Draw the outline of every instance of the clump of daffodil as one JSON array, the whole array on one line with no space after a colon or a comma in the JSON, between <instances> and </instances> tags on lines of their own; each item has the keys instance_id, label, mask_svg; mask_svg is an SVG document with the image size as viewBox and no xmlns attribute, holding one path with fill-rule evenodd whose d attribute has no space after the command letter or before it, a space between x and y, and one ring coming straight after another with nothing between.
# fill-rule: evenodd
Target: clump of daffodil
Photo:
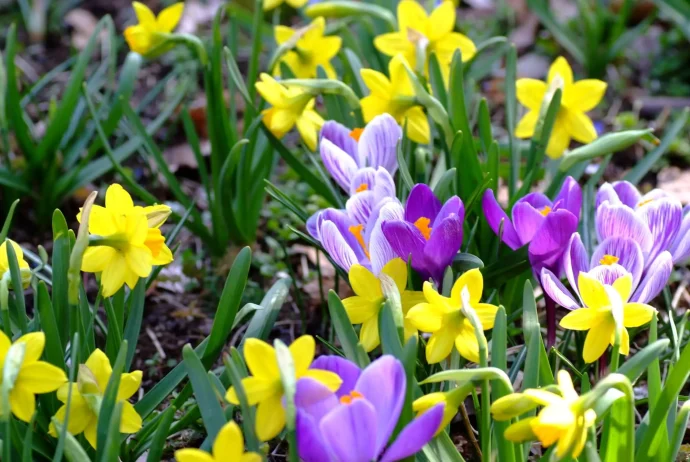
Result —
<instances>
[{"instance_id":1,"label":"clump of daffodil","mask_svg":"<svg viewBox=\"0 0 690 462\"><path fill-rule=\"evenodd\" d=\"M529 138L533 136L540 116L541 107L547 93L553 93L559 87L562 91L560 108L556 117L546 152L552 158L561 157L570 144L571 138L582 143L589 143L597 139L597 133L592 121L585 113L597 106L604 96L607 86L605 82L594 79L587 79L574 82L572 69L564 57L559 57L554 61L549 70L546 82L529 78L518 79L516 83L517 97L520 103L527 107L528 111L518 124L515 130L515 135L520 138Z\"/></svg>"},{"instance_id":2,"label":"clump of daffodil","mask_svg":"<svg viewBox=\"0 0 690 462\"><path fill-rule=\"evenodd\" d=\"M285 3L292 7L296 9L303 7L309 0L265 0L263 3L263 10L266 11L272 10Z\"/></svg>"},{"instance_id":3,"label":"clump of daffodil","mask_svg":"<svg viewBox=\"0 0 690 462\"><path fill-rule=\"evenodd\" d=\"M39 360L45 347L45 336L43 332L25 334L13 342L0 330L0 362L3 366L3 376L0 381L8 380L9 398L9 403L12 413L21 421L30 422L36 407L36 394L48 393L59 389L68 379L63 370L51 364Z\"/></svg>"},{"instance_id":4,"label":"clump of daffodil","mask_svg":"<svg viewBox=\"0 0 690 462\"><path fill-rule=\"evenodd\" d=\"M144 55L159 54L169 49L166 43L171 38L171 34L179 22L184 9L184 2L176 3L162 10L157 17L154 14L146 5L138 2L133 2L132 5L138 21L137 25L127 27L124 32L124 36L130 48L137 53Z\"/></svg>"},{"instance_id":5,"label":"clump of daffodil","mask_svg":"<svg viewBox=\"0 0 690 462\"><path fill-rule=\"evenodd\" d=\"M578 287L580 295L585 307L571 311L560 322L561 327L572 330L588 331L583 350L583 359L588 363L593 362L603 355L609 345L615 344L616 317L619 317L622 329L619 348L622 355L629 355L629 336L627 328L641 326L651 321L656 312L654 308L646 304L628 302L632 289L633 278L629 273L615 280L611 286L603 284L598 280L584 272L580 272L578 280Z\"/></svg>"},{"instance_id":6,"label":"clump of daffodil","mask_svg":"<svg viewBox=\"0 0 690 462\"><path fill-rule=\"evenodd\" d=\"M91 210L89 221L89 232L92 236L90 246L85 252L81 269L86 272L101 273L102 296L109 297L116 293L125 283L132 289L140 278L149 276L153 265L164 265L170 263L173 259L172 253L167 246L159 228L170 214L170 208L164 205L158 205L147 207L134 206L131 196L119 184L113 184L106 190L105 207L94 205ZM76 217L81 221L81 213Z\"/></svg>"},{"instance_id":7,"label":"clump of daffodil","mask_svg":"<svg viewBox=\"0 0 690 462\"><path fill-rule=\"evenodd\" d=\"M258 453L252 452L244 452L244 443L242 431L235 421L230 421L221 428L216 437L210 454L199 449L183 449L175 451L175 459L179 462L261 462L262 458Z\"/></svg>"},{"instance_id":8,"label":"clump of daffodil","mask_svg":"<svg viewBox=\"0 0 690 462\"><path fill-rule=\"evenodd\" d=\"M465 387L458 387L449 391L441 392L434 392L423 396L415 400L412 405L414 412L418 415L422 414L440 403L444 403L444 410L442 422L437 430L436 434L440 433L445 427L449 425L452 420L457 413L458 409L472 390Z\"/></svg>"},{"instance_id":9,"label":"clump of daffodil","mask_svg":"<svg viewBox=\"0 0 690 462\"><path fill-rule=\"evenodd\" d=\"M68 394L71 388L71 398L67 431L74 436L83 433L86 439L92 447L96 449L98 419L100 408L107 385L113 372L109 359L100 349L96 349L89 357L85 364L80 365L78 371L77 382L64 384L57 392L58 401L66 404L59 408L54 417L60 423L64 422L67 409ZM120 432L128 434L137 432L142 426L142 419L128 399L132 397L140 387L142 379L142 371L121 374L116 401L123 403L120 426ZM57 431L52 422L49 431L52 436L57 437Z\"/></svg>"},{"instance_id":10,"label":"clump of daffodil","mask_svg":"<svg viewBox=\"0 0 690 462\"><path fill-rule=\"evenodd\" d=\"M317 70L319 66L323 67L328 77L332 79L336 77L335 71L330 61L337 54L341 47L342 38L333 36L324 36L325 26L325 21L324 17L319 17L306 27L296 30L286 26L279 25L274 28L275 40L279 46L290 45L290 49L283 55L275 67L275 75L280 77L280 62L285 63L297 78L317 78Z\"/></svg>"},{"instance_id":11,"label":"clump of daffodil","mask_svg":"<svg viewBox=\"0 0 690 462\"><path fill-rule=\"evenodd\" d=\"M394 56L400 53L406 58L411 67L423 73L428 73L426 62L429 55L433 52L437 56L444 79L447 81L453 54L456 50L460 50L463 62L470 59L476 54L476 48L472 40L460 33L454 32L456 20L456 10L452 1L442 1L429 16L423 7L415 0L402 0L398 5L398 31L381 35L375 38L374 43L379 51L389 56Z\"/></svg>"},{"instance_id":12,"label":"clump of daffodil","mask_svg":"<svg viewBox=\"0 0 690 462\"><path fill-rule=\"evenodd\" d=\"M389 62L389 71L390 79L380 72L370 69L362 69L360 73L365 85L370 89L370 94L360 100L365 122L369 122L378 115L387 113L394 117L396 121L403 126L407 125L407 134L410 139L418 143L427 144L430 139L430 128L427 117L419 103L415 97L415 93L409 76L405 68L403 56L398 54Z\"/></svg>"},{"instance_id":13,"label":"clump of daffodil","mask_svg":"<svg viewBox=\"0 0 690 462\"><path fill-rule=\"evenodd\" d=\"M284 86L267 74L261 74L260 79L255 85L258 92L272 107L262 112L264 123L274 136L281 138L296 125L303 141L312 152L316 149L318 133L325 120L314 110L315 103L314 95L307 90L296 86Z\"/></svg>"},{"instance_id":14,"label":"clump of daffodil","mask_svg":"<svg viewBox=\"0 0 690 462\"><path fill-rule=\"evenodd\" d=\"M579 456L583 449L587 438L588 430L595 424L596 414L593 409L584 409L580 398L574 389L572 381L567 371L562 370L557 373L558 390L561 394L541 389L528 389L521 393L515 393L502 397L495 401L491 407L491 412L494 419L498 421L505 421L543 405L537 416L525 418L509 426L503 435L508 441L521 442L533 440L539 440L545 448L557 443L555 454L559 460L567 456L575 458Z\"/></svg>"},{"instance_id":15,"label":"clump of daffodil","mask_svg":"<svg viewBox=\"0 0 690 462\"><path fill-rule=\"evenodd\" d=\"M429 364L440 362L449 356L454 345L462 357L470 361L479 362L479 343L472 324L468 316L468 310L473 310L483 330L493 329L497 306L480 302L483 289L483 278L481 272L477 269L473 269L463 274L454 284L449 298L440 295L429 281L424 283L423 290L426 301L411 308L405 317L420 331L432 333L426 348L426 359Z\"/></svg>"},{"instance_id":16,"label":"clump of daffodil","mask_svg":"<svg viewBox=\"0 0 690 462\"><path fill-rule=\"evenodd\" d=\"M379 312L385 300L381 280L365 267L356 263L351 268L348 275L351 286L356 295L343 300L343 304L350 320L354 324L362 324L360 332L360 342L367 352L371 351L380 344L379 331ZM424 301L424 293L405 290L407 283L407 265L400 257L390 261L382 268L381 272L393 280L400 294L403 314L407 314L411 307ZM417 330L408 319L404 319L404 334L406 340L417 334Z\"/></svg>"},{"instance_id":17,"label":"clump of daffodil","mask_svg":"<svg viewBox=\"0 0 690 462\"><path fill-rule=\"evenodd\" d=\"M267 343L255 338L249 338L244 345L244 357L251 376L242 379L242 385L250 405L258 404L256 419L256 434L260 440L267 441L277 436L284 427L286 422L285 410L282 401L284 393L275 349ZM305 335L295 340L289 347L295 368L295 378L309 377L322 383L332 391L338 390L343 380L336 374L329 371L309 368L314 358L315 350L315 343L313 337ZM233 386L227 391L226 398L231 404L240 404Z\"/></svg>"},{"instance_id":18,"label":"clump of daffodil","mask_svg":"<svg viewBox=\"0 0 690 462\"><path fill-rule=\"evenodd\" d=\"M7 238L0 246L0 279L7 277L9 278L9 273L10 269L8 256L7 253L7 244L9 243L12 247L14 249L21 275L23 286L27 287L30 281L31 275L30 267L24 258L23 250L17 243Z\"/></svg>"}]
</instances>

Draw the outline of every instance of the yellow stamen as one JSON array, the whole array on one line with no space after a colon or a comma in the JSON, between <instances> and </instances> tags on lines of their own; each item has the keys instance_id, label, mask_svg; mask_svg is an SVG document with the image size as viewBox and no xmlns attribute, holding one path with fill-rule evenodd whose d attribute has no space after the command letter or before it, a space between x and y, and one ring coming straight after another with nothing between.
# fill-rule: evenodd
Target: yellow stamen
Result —
<instances>
[{"instance_id":1,"label":"yellow stamen","mask_svg":"<svg viewBox=\"0 0 690 462\"><path fill-rule=\"evenodd\" d=\"M616 263L620 260L618 257L611 255L605 254L601 259L599 263L603 265L611 265Z\"/></svg>"},{"instance_id":2,"label":"yellow stamen","mask_svg":"<svg viewBox=\"0 0 690 462\"><path fill-rule=\"evenodd\" d=\"M364 396L356 390L352 390L349 395L345 395L340 398L340 402L343 404L348 404L352 403L352 401L356 399L363 398Z\"/></svg>"},{"instance_id":3,"label":"yellow stamen","mask_svg":"<svg viewBox=\"0 0 690 462\"><path fill-rule=\"evenodd\" d=\"M429 225L430 223L430 219L425 217L420 217L414 222L414 226L421 232L425 239L429 241L432 229Z\"/></svg>"},{"instance_id":4,"label":"yellow stamen","mask_svg":"<svg viewBox=\"0 0 690 462\"><path fill-rule=\"evenodd\" d=\"M354 225L349 227L348 229L354 236L360 245L368 259L370 257L369 252L366 246L362 232L363 232L364 226L363 224Z\"/></svg>"},{"instance_id":5,"label":"yellow stamen","mask_svg":"<svg viewBox=\"0 0 690 462\"><path fill-rule=\"evenodd\" d=\"M368 185L364 183L362 184L356 188L356 191L357 193L368 190Z\"/></svg>"},{"instance_id":6,"label":"yellow stamen","mask_svg":"<svg viewBox=\"0 0 690 462\"><path fill-rule=\"evenodd\" d=\"M348 135L356 141L359 142L361 136L363 132L363 129L361 128L354 128Z\"/></svg>"},{"instance_id":7,"label":"yellow stamen","mask_svg":"<svg viewBox=\"0 0 690 462\"><path fill-rule=\"evenodd\" d=\"M654 201L654 198L649 198L651 199L647 199L638 203L637 206L638 208L643 206Z\"/></svg>"},{"instance_id":8,"label":"yellow stamen","mask_svg":"<svg viewBox=\"0 0 690 462\"><path fill-rule=\"evenodd\" d=\"M540 210L540 214L544 215L542 216L547 216L552 210L553 209L549 206L545 206Z\"/></svg>"}]
</instances>

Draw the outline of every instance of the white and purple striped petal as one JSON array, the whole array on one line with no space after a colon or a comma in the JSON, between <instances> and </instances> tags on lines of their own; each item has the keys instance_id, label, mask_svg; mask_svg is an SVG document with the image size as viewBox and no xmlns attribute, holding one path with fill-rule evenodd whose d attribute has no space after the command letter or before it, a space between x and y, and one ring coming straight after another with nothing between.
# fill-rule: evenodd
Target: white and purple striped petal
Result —
<instances>
[{"instance_id":1,"label":"white and purple striped petal","mask_svg":"<svg viewBox=\"0 0 690 462\"><path fill-rule=\"evenodd\" d=\"M652 260L663 251L669 249L675 238L678 233L682 220L682 209L679 201L665 197L661 197L653 199L648 199L648 202L644 202L638 207L637 212L646 223L652 235L653 243L648 257L650 261Z\"/></svg>"},{"instance_id":2,"label":"white and purple striped petal","mask_svg":"<svg viewBox=\"0 0 690 462\"><path fill-rule=\"evenodd\" d=\"M587 272L589 269L589 260L587 252L578 233L574 233L570 239L563 256L563 268L567 278L572 288L577 290L578 284L578 280L580 272Z\"/></svg>"},{"instance_id":3,"label":"white and purple striped petal","mask_svg":"<svg viewBox=\"0 0 690 462\"><path fill-rule=\"evenodd\" d=\"M353 158L339 147L329 140L323 137L320 146L320 152L323 163L328 172L337 184L345 191L349 191L352 179L358 170L358 166Z\"/></svg>"},{"instance_id":4,"label":"white and purple striped petal","mask_svg":"<svg viewBox=\"0 0 690 462\"><path fill-rule=\"evenodd\" d=\"M357 160L358 152L357 142L351 135L352 131L343 125L333 120L329 120L324 123L320 132L320 140L323 141L325 139L329 141L349 155L356 163Z\"/></svg>"},{"instance_id":5,"label":"white and purple striped petal","mask_svg":"<svg viewBox=\"0 0 690 462\"><path fill-rule=\"evenodd\" d=\"M646 223L631 209L625 205L619 204L611 204L607 202L603 202L598 208L596 212L596 229L599 240L602 241L610 237L622 237L631 239L639 244L643 254L647 255L651 250L653 243L653 237Z\"/></svg>"},{"instance_id":6,"label":"white and purple striped petal","mask_svg":"<svg viewBox=\"0 0 690 462\"><path fill-rule=\"evenodd\" d=\"M372 231L368 241L370 258L372 270L377 276L386 264L393 259L398 257L398 253L389 242L382 228L384 222L390 221L401 220L404 213L402 206L396 201L389 201L381 207L375 222L371 227Z\"/></svg>"},{"instance_id":7,"label":"white and purple striped petal","mask_svg":"<svg viewBox=\"0 0 690 462\"><path fill-rule=\"evenodd\" d=\"M541 285L543 289L549 296L553 300L558 304L563 307L571 310L580 308L580 304L575 299L567 288L563 285L555 274L546 268L542 268L540 276Z\"/></svg>"},{"instance_id":8,"label":"white and purple striped petal","mask_svg":"<svg viewBox=\"0 0 690 462\"><path fill-rule=\"evenodd\" d=\"M647 303L658 295L668 283L673 267L673 260L671 255L668 251L664 251L653 261L649 264L646 270L645 275L631 298L632 302Z\"/></svg>"},{"instance_id":9,"label":"white and purple striped petal","mask_svg":"<svg viewBox=\"0 0 690 462\"><path fill-rule=\"evenodd\" d=\"M633 276L633 287L637 286L640 280L644 267L644 258L641 250L638 244L634 241L630 239L621 237L612 237L603 241L593 252L590 264L590 269L601 265L616 264L622 267ZM608 261L607 256L614 257L618 261Z\"/></svg>"},{"instance_id":10,"label":"white and purple striped petal","mask_svg":"<svg viewBox=\"0 0 690 462\"><path fill-rule=\"evenodd\" d=\"M678 233L670 248L674 263L681 263L690 258L690 213L687 213L682 222Z\"/></svg>"},{"instance_id":11,"label":"white and purple striped petal","mask_svg":"<svg viewBox=\"0 0 690 462\"><path fill-rule=\"evenodd\" d=\"M382 166L385 169L393 176L398 169L397 154L397 146L402 137L402 131L400 127L393 117L388 114L383 114L376 117L366 125L359 140L358 149L359 167L369 166L377 169Z\"/></svg>"}]
</instances>

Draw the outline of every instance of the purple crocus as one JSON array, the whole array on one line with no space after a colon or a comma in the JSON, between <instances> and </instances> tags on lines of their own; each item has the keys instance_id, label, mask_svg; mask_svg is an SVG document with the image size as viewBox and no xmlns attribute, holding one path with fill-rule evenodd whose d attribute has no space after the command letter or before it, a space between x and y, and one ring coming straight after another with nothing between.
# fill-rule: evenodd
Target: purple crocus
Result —
<instances>
[{"instance_id":1,"label":"purple crocus","mask_svg":"<svg viewBox=\"0 0 690 462\"><path fill-rule=\"evenodd\" d=\"M643 195L630 182L622 181L611 184L606 183L599 189L596 199L597 210L596 217L596 230L600 240L615 236L630 238L638 242L646 261L650 263L665 250L670 251L674 263L681 262L690 257L690 215L683 216L683 209L679 201L660 189L655 189Z\"/></svg>"},{"instance_id":2,"label":"purple crocus","mask_svg":"<svg viewBox=\"0 0 690 462\"><path fill-rule=\"evenodd\" d=\"M402 131L396 121L389 114L383 114L376 117L362 130L352 130L334 121L327 121L323 126L320 133L320 154L325 167L335 182L351 195L370 189L371 185L366 179L371 179L371 173L381 168L393 176L398 168L397 157L397 146L402 137ZM362 175L359 170L369 169L368 176Z\"/></svg>"},{"instance_id":3,"label":"purple crocus","mask_svg":"<svg viewBox=\"0 0 690 462\"><path fill-rule=\"evenodd\" d=\"M310 378L302 378L297 383L295 402L297 408L296 433L299 457L306 462L369 462L373 461L388 462L400 460L413 455L432 439L442 420L444 405L439 404L416 418L402 429L393 442L389 441L398 422L406 395L406 374L401 362L390 355L384 355L363 370L341 358L328 359L330 364L321 364L318 358L313 365L338 367L337 373L342 373L343 382L337 394L330 391L322 384Z\"/></svg>"},{"instance_id":4,"label":"purple crocus","mask_svg":"<svg viewBox=\"0 0 690 462\"><path fill-rule=\"evenodd\" d=\"M560 259L566 244L577 228L580 215L582 197L581 188L572 177L567 177L557 197L552 201L542 193L531 193L518 200L512 208L512 221L498 203L492 190L487 190L483 197L483 211L490 226L495 233L501 236L502 241L513 250L528 245L529 258L536 275L540 275L540 270L545 267L555 272L560 272Z\"/></svg>"},{"instance_id":5,"label":"purple crocus","mask_svg":"<svg viewBox=\"0 0 690 462\"><path fill-rule=\"evenodd\" d=\"M451 263L460 248L463 238L464 205L457 196L450 197L443 205L426 184L417 184L412 189L405 205L404 217L394 220L387 220L383 222L382 228L385 236L392 248L399 257L407 261L411 256L411 265L424 279L433 278L438 284L442 280L444 271Z\"/></svg>"},{"instance_id":6,"label":"purple crocus","mask_svg":"<svg viewBox=\"0 0 690 462\"><path fill-rule=\"evenodd\" d=\"M609 237L599 244L590 259L578 232L571 237L563 256L563 265L566 276L572 288L577 293L577 298L572 295L552 272L545 268L541 272L541 280L544 291L559 304L568 309L576 309L583 306L579 296L578 283L579 273L586 273L606 285L612 285L614 281L628 273L632 275L632 295L629 302L647 303L659 294L666 285L671 274L673 265L671 254L664 250L646 265L642 249L638 241L625 237Z\"/></svg>"}]
</instances>

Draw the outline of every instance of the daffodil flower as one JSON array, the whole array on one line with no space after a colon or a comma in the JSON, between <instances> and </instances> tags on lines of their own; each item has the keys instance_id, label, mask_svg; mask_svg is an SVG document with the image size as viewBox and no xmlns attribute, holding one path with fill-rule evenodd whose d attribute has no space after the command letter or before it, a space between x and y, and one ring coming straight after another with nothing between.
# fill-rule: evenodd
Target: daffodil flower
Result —
<instances>
[{"instance_id":1,"label":"daffodil flower","mask_svg":"<svg viewBox=\"0 0 690 462\"><path fill-rule=\"evenodd\" d=\"M268 11L272 10L285 3L293 8L297 9L303 7L309 0L265 0L263 3L263 10Z\"/></svg>"},{"instance_id":2,"label":"daffodil flower","mask_svg":"<svg viewBox=\"0 0 690 462\"><path fill-rule=\"evenodd\" d=\"M569 456L575 458L580 455L584 447L589 429L595 424L596 414L593 409L582 409L579 397L573 386L572 380L566 371L560 370L557 375L559 394L541 389L529 389L521 393L516 393L500 398L493 403L491 410L493 418L498 421L505 421L543 405L537 416L525 418L509 426L503 435L508 441L519 442L539 440L545 448L557 443L555 454L559 460Z\"/></svg>"},{"instance_id":3,"label":"daffodil flower","mask_svg":"<svg viewBox=\"0 0 690 462\"><path fill-rule=\"evenodd\" d=\"M302 29L296 30L286 26L279 25L275 27L274 32L276 42L280 46L293 41L292 48L283 55L279 62L285 63L297 78L317 78L317 67L323 67L328 77L332 79L336 78L335 71L330 62L337 54L341 47L342 38L333 36L324 36L325 28L325 21L323 17L318 17L310 24ZM275 75L280 77L280 67L278 64L275 69Z\"/></svg>"},{"instance_id":4,"label":"daffodil flower","mask_svg":"<svg viewBox=\"0 0 690 462\"><path fill-rule=\"evenodd\" d=\"M149 276L153 265L164 265L170 263L173 259L172 253L167 246L159 228L170 213L169 207L162 205L146 207L134 206L131 196L119 184L113 184L106 190L105 207L96 205L92 206L89 221L89 231L97 240L86 250L82 263L82 271L97 273L101 273L102 296L109 297L116 293L125 283L132 289L140 278ZM81 212L76 218L81 221Z\"/></svg>"},{"instance_id":5,"label":"daffodil flower","mask_svg":"<svg viewBox=\"0 0 690 462\"><path fill-rule=\"evenodd\" d=\"M407 134L412 141L424 144L429 143L430 137L430 128L427 117L416 99L413 87L404 65L405 58L398 54L393 57L389 64L389 78L377 71L370 69L361 69L360 74L365 84L371 90L369 95L361 99L361 105L365 122L369 122L378 115L388 113L402 126L407 125Z\"/></svg>"},{"instance_id":6,"label":"daffodil flower","mask_svg":"<svg viewBox=\"0 0 690 462\"><path fill-rule=\"evenodd\" d=\"M9 243L14 249L21 275L23 286L27 287L30 282L31 274L30 268L24 257L22 248L15 242L7 238L0 246L0 278L2 278L9 274L10 269L9 264L9 260L7 254L7 243Z\"/></svg>"},{"instance_id":7,"label":"daffodil flower","mask_svg":"<svg viewBox=\"0 0 690 462\"><path fill-rule=\"evenodd\" d=\"M479 344L473 327L470 321L463 312L463 292L467 291L467 301L476 314L484 331L493 327L498 306L480 302L483 289L483 278L481 272L477 269L473 269L463 274L455 283L451 291L450 297L444 297L438 293L430 282L424 282L423 291L426 301L411 308L405 317L420 331L432 333L426 348L426 359L429 364L440 362L450 355L454 344L461 356L470 361L479 363Z\"/></svg>"},{"instance_id":8,"label":"daffodil flower","mask_svg":"<svg viewBox=\"0 0 690 462\"><path fill-rule=\"evenodd\" d=\"M284 427L286 422L285 410L282 401L284 392L281 380L275 349L265 342L251 337L244 343L244 357L251 376L243 379L242 384L250 405L258 404L256 419L256 434L263 441L267 441L277 436ZM322 383L332 391L337 390L342 382L339 376L333 372L309 368L314 358L315 350L315 343L313 337L306 335L295 340L289 347L294 362L296 378L310 377ZM226 393L226 398L230 403L239 404L238 398L233 386Z\"/></svg>"},{"instance_id":9,"label":"daffodil flower","mask_svg":"<svg viewBox=\"0 0 690 462\"><path fill-rule=\"evenodd\" d=\"M426 62L428 56L433 52L438 58L443 77L447 81L454 52L460 49L463 62L470 59L476 54L476 48L472 40L462 34L453 31L456 21L456 10L452 2L445 1L440 3L429 16L422 6L415 0L403 0L398 5L397 13L399 30L395 32L383 34L375 38L374 44L379 51L388 56L394 56L401 52L412 68L421 69L428 73Z\"/></svg>"},{"instance_id":10,"label":"daffodil flower","mask_svg":"<svg viewBox=\"0 0 690 462\"><path fill-rule=\"evenodd\" d=\"M528 111L518 124L515 130L515 135L519 138L529 138L533 136L540 114L540 109L545 96L551 87L557 87L562 90L561 103L546 151L547 155L552 158L561 157L570 144L571 138L582 143L589 143L597 139L597 133L592 121L585 113L597 106L604 96L607 86L605 82L594 79L587 79L574 82L572 69L564 57L559 57L554 61L549 70L546 82L528 78L518 79L516 83L517 97L520 103L527 107Z\"/></svg>"},{"instance_id":11,"label":"daffodil flower","mask_svg":"<svg viewBox=\"0 0 690 462\"><path fill-rule=\"evenodd\" d=\"M132 3L139 24L127 27L124 32L124 36L130 48L137 53L144 55L148 55L152 52L159 54L168 50L165 44L169 39L172 32L180 21L184 8L184 2L176 3L162 10L157 17L154 14L147 6L139 2Z\"/></svg>"},{"instance_id":12,"label":"daffodil flower","mask_svg":"<svg viewBox=\"0 0 690 462\"><path fill-rule=\"evenodd\" d=\"M275 137L281 138L295 126L299 132L306 146L312 151L316 149L318 133L324 122L323 118L314 110L315 103L313 95L303 88L283 85L267 74L261 74L260 79L255 85L258 92L273 107L262 111L263 121L266 126Z\"/></svg>"},{"instance_id":13,"label":"daffodil flower","mask_svg":"<svg viewBox=\"0 0 690 462\"><path fill-rule=\"evenodd\" d=\"M446 427L448 426L457 413L458 409L472 390L464 387L458 387L449 391L441 392L433 392L423 396L415 400L412 405L412 409L418 416L432 409L440 403L444 404L443 418L436 432L437 435Z\"/></svg>"},{"instance_id":14,"label":"daffodil flower","mask_svg":"<svg viewBox=\"0 0 690 462\"><path fill-rule=\"evenodd\" d=\"M67 409L68 396L71 388L71 398L67 431L74 436L83 433L86 439L92 447L96 449L98 418L101 404L109 381L113 372L109 359L100 349L96 349L89 357L85 364L79 366L77 382L64 384L57 392L58 400L65 404L59 408L54 417L60 424L64 422ZM137 432L142 426L142 419L128 400L135 394L141 385L142 371L121 374L116 402L122 403L122 412L119 432L128 434ZM52 422L49 431L52 436L57 437L57 431Z\"/></svg>"},{"instance_id":15,"label":"daffodil flower","mask_svg":"<svg viewBox=\"0 0 690 462\"><path fill-rule=\"evenodd\" d=\"M655 308L643 303L628 303L633 287L633 278L629 273L617 279L610 285L606 285L586 273L579 273L578 288L585 307L572 311L561 320L560 325L566 329L582 331L588 331L583 350L583 359L588 363L593 362L603 355L609 344L614 346L616 326L615 317L621 316L622 327L620 343L620 353L627 356L629 352L629 336L627 328L641 326L651 321L656 312Z\"/></svg>"},{"instance_id":16,"label":"daffodil flower","mask_svg":"<svg viewBox=\"0 0 690 462\"><path fill-rule=\"evenodd\" d=\"M21 421L30 422L36 407L36 394L42 394L54 391L61 387L68 380L64 371L56 366L40 360L45 346L45 334L41 332L30 333L22 336L13 343L4 333L0 330L0 362L3 366L1 382L5 379L11 380L9 387L9 402L12 413Z\"/></svg>"},{"instance_id":17,"label":"daffodil flower","mask_svg":"<svg viewBox=\"0 0 690 462\"><path fill-rule=\"evenodd\" d=\"M179 462L261 462L262 458L257 452L243 452L244 444L243 435L241 429L234 421L230 421L221 428L217 435L213 445L211 454L199 449L182 449L175 452L175 459Z\"/></svg>"},{"instance_id":18,"label":"daffodil flower","mask_svg":"<svg viewBox=\"0 0 690 462\"><path fill-rule=\"evenodd\" d=\"M360 341L367 352L371 351L380 344L378 314L385 300L381 280L369 270L362 265L356 264L350 268L349 275L350 283L356 295L343 300L343 304L352 324L362 324L360 332ZM403 313L407 313L411 307L424 301L423 293L405 290L407 283L407 265L401 258L395 258L386 264L381 272L392 279L400 293ZM417 330L409 320L404 319L404 334L407 339L417 334Z\"/></svg>"}]
</instances>

